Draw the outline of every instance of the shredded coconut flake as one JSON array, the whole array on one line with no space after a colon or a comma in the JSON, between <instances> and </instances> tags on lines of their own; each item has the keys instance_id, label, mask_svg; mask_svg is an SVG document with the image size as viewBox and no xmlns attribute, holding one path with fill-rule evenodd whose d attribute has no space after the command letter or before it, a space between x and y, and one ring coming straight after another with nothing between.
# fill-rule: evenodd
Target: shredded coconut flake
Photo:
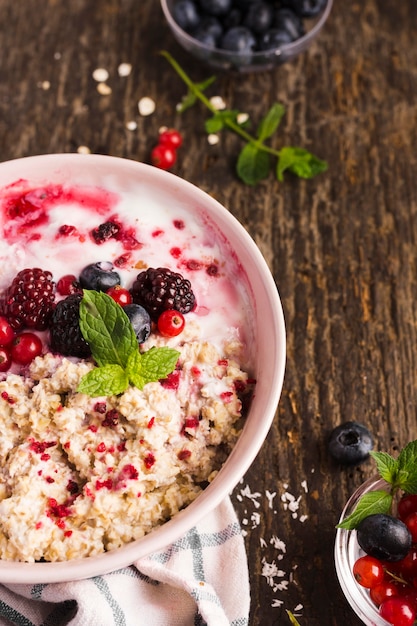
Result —
<instances>
[{"instance_id":1,"label":"shredded coconut flake","mask_svg":"<svg viewBox=\"0 0 417 626\"><path fill-rule=\"evenodd\" d=\"M86 146L82 145L77 148L77 153L82 154L90 154L91 152L91 150Z\"/></svg>"},{"instance_id":2,"label":"shredded coconut flake","mask_svg":"<svg viewBox=\"0 0 417 626\"><path fill-rule=\"evenodd\" d=\"M131 131L133 131L137 129L137 122L135 121L130 121L126 123L126 128Z\"/></svg>"},{"instance_id":3,"label":"shredded coconut flake","mask_svg":"<svg viewBox=\"0 0 417 626\"><path fill-rule=\"evenodd\" d=\"M249 119L249 115L246 113L239 113L237 116L237 120L238 124L244 124Z\"/></svg>"}]
</instances>

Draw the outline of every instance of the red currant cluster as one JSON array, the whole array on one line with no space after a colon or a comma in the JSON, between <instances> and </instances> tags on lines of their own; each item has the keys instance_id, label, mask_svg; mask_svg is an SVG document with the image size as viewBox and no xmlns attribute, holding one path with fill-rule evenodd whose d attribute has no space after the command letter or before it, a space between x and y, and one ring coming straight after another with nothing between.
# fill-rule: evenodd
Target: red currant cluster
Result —
<instances>
[{"instance_id":1,"label":"red currant cluster","mask_svg":"<svg viewBox=\"0 0 417 626\"><path fill-rule=\"evenodd\" d=\"M13 362L22 365L26 365L31 362L34 358L42 353L42 342L37 334L30 332L23 332L16 334L6 318L0 315L0 372L5 372L9 370Z\"/></svg>"},{"instance_id":2,"label":"red currant cluster","mask_svg":"<svg viewBox=\"0 0 417 626\"><path fill-rule=\"evenodd\" d=\"M412 538L412 546L409 552L403 559L393 562L382 561L368 554L359 558L353 566L353 574L357 582L362 586L369 589L370 597L377 607L381 616L392 626L412 626L415 622L417 615L417 495L404 495L398 503L397 516L407 526Z\"/></svg>"},{"instance_id":3,"label":"red currant cluster","mask_svg":"<svg viewBox=\"0 0 417 626\"><path fill-rule=\"evenodd\" d=\"M151 156L151 164L163 170L168 170L172 168L176 161L178 148L182 145L182 137L178 130L172 129L166 129L159 134L159 143L152 149Z\"/></svg>"}]
</instances>

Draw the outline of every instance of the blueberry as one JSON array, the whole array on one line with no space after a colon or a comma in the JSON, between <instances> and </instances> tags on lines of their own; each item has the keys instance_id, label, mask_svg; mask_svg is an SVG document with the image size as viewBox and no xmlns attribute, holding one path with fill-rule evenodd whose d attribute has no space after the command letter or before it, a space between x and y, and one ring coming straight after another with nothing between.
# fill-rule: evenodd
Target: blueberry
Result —
<instances>
[{"instance_id":1,"label":"blueberry","mask_svg":"<svg viewBox=\"0 0 417 626\"><path fill-rule=\"evenodd\" d=\"M293 41L299 38L304 35L304 28L303 23L299 16L295 14L292 10L283 8L276 11L274 15L273 26L274 28L288 32L288 33Z\"/></svg>"},{"instance_id":2,"label":"blueberry","mask_svg":"<svg viewBox=\"0 0 417 626\"><path fill-rule=\"evenodd\" d=\"M270 26L272 22L273 14L272 6L261 0L250 5L246 14L243 24L255 33L258 34L265 32Z\"/></svg>"},{"instance_id":3,"label":"blueberry","mask_svg":"<svg viewBox=\"0 0 417 626\"><path fill-rule=\"evenodd\" d=\"M253 50L256 44L255 37L249 29L243 26L236 26L226 31L221 40L220 47L226 50L237 52L249 52Z\"/></svg>"},{"instance_id":4,"label":"blueberry","mask_svg":"<svg viewBox=\"0 0 417 626\"><path fill-rule=\"evenodd\" d=\"M281 4L292 9L298 16L303 18L312 17L318 15L322 11L323 11L327 3L327 0L282 0Z\"/></svg>"},{"instance_id":5,"label":"blueberry","mask_svg":"<svg viewBox=\"0 0 417 626\"><path fill-rule=\"evenodd\" d=\"M122 307L131 322L139 344L143 343L149 337L151 330L151 321L149 313L141 305L132 303Z\"/></svg>"},{"instance_id":6,"label":"blueberry","mask_svg":"<svg viewBox=\"0 0 417 626\"><path fill-rule=\"evenodd\" d=\"M196 30L192 31L192 36L203 44L215 47L220 39L223 33L223 29L221 24L217 18L213 16L204 16Z\"/></svg>"},{"instance_id":7,"label":"blueberry","mask_svg":"<svg viewBox=\"0 0 417 626\"><path fill-rule=\"evenodd\" d=\"M174 19L180 28L186 31L189 31L196 28L200 21L200 17L197 8L196 3L191 0L180 0L176 2L173 8L173 15Z\"/></svg>"},{"instance_id":8,"label":"blueberry","mask_svg":"<svg viewBox=\"0 0 417 626\"><path fill-rule=\"evenodd\" d=\"M287 31L279 29L272 28L264 33L260 36L259 45L259 50L267 50L279 48L284 45L290 44L293 40Z\"/></svg>"},{"instance_id":9,"label":"blueberry","mask_svg":"<svg viewBox=\"0 0 417 626\"><path fill-rule=\"evenodd\" d=\"M337 461L345 465L355 465L360 463L366 459L373 447L373 437L367 428L356 422L350 421L336 427L332 432L328 444L328 449L331 456Z\"/></svg>"},{"instance_id":10,"label":"blueberry","mask_svg":"<svg viewBox=\"0 0 417 626\"><path fill-rule=\"evenodd\" d=\"M79 282L82 288L100 291L106 291L110 288L120 284L120 276L114 269L112 262L98 262L86 266L81 272L79 278Z\"/></svg>"},{"instance_id":11,"label":"blueberry","mask_svg":"<svg viewBox=\"0 0 417 626\"><path fill-rule=\"evenodd\" d=\"M242 11L238 8L232 8L231 11L224 16L222 16L222 23L226 31L227 30L241 24L243 18Z\"/></svg>"},{"instance_id":12,"label":"blueberry","mask_svg":"<svg viewBox=\"0 0 417 626\"><path fill-rule=\"evenodd\" d=\"M258 1L259 0L234 0L234 2L233 4L237 7L244 10L248 9L250 6L251 5Z\"/></svg>"},{"instance_id":13,"label":"blueberry","mask_svg":"<svg viewBox=\"0 0 417 626\"><path fill-rule=\"evenodd\" d=\"M232 0L200 0L200 6L203 12L209 15L218 16L227 14L231 8Z\"/></svg>"},{"instance_id":14,"label":"blueberry","mask_svg":"<svg viewBox=\"0 0 417 626\"><path fill-rule=\"evenodd\" d=\"M411 548L412 542L411 533L405 524L399 519L387 514L372 514L363 519L357 527L357 540L361 548L369 555L381 560L392 562L398 561L404 558L408 553Z\"/></svg>"}]
</instances>

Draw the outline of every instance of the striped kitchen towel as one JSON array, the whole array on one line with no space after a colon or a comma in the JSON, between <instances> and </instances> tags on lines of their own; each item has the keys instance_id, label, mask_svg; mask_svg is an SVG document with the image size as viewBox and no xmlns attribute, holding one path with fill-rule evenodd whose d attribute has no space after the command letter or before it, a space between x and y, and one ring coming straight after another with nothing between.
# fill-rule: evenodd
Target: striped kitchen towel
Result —
<instances>
[{"instance_id":1,"label":"striped kitchen towel","mask_svg":"<svg viewBox=\"0 0 417 626\"><path fill-rule=\"evenodd\" d=\"M244 543L239 522L231 502L228 497L214 511L177 541L161 551L139 560L129 567L104 575L81 581L51 584L20 585L16 584L0 585L0 624L6 626L12 625L25 626L170 626L248 626L250 598L248 569Z\"/></svg>"}]
</instances>

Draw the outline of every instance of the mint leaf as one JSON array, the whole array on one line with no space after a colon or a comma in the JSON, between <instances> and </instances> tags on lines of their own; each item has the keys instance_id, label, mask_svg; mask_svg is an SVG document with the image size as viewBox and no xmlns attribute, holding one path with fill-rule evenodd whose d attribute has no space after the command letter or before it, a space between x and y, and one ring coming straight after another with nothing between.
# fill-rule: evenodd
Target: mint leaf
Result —
<instances>
[{"instance_id":1,"label":"mint leaf","mask_svg":"<svg viewBox=\"0 0 417 626\"><path fill-rule=\"evenodd\" d=\"M261 150L253 143L248 143L240 152L237 163L237 173L240 179L244 181L246 184L255 185L268 176L270 167L270 159L269 154Z\"/></svg>"},{"instance_id":2,"label":"mint leaf","mask_svg":"<svg viewBox=\"0 0 417 626\"><path fill-rule=\"evenodd\" d=\"M141 354L138 350L130 355L126 372L131 382L141 390L148 383L157 381L167 377L175 368L177 362L180 355L179 351L166 347L157 348L153 347Z\"/></svg>"},{"instance_id":3,"label":"mint leaf","mask_svg":"<svg viewBox=\"0 0 417 626\"><path fill-rule=\"evenodd\" d=\"M413 441L406 445L402 450L397 458L398 468L398 474L397 483L398 487L409 493L417 493L417 441Z\"/></svg>"},{"instance_id":4,"label":"mint leaf","mask_svg":"<svg viewBox=\"0 0 417 626\"><path fill-rule=\"evenodd\" d=\"M86 394L92 397L115 395L123 393L127 388L129 384L129 380L125 371L120 365L114 364L108 364L94 369L85 374L82 378L77 389L78 392Z\"/></svg>"},{"instance_id":5,"label":"mint leaf","mask_svg":"<svg viewBox=\"0 0 417 626\"><path fill-rule=\"evenodd\" d=\"M285 113L285 109L283 105L279 103L275 103L261 121L258 128L258 139L262 142L271 137L276 131Z\"/></svg>"},{"instance_id":6,"label":"mint leaf","mask_svg":"<svg viewBox=\"0 0 417 626\"><path fill-rule=\"evenodd\" d=\"M90 346L93 357L99 366L110 364L117 364L123 368L127 365L128 356L133 349L137 349L137 340L131 323L121 306L105 293L91 290L84 290L80 306L80 328L84 338Z\"/></svg>"},{"instance_id":7,"label":"mint leaf","mask_svg":"<svg viewBox=\"0 0 417 626\"><path fill-rule=\"evenodd\" d=\"M180 104L177 109L180 114L189 108L191 108L195 104L197 100L197 96L195 92L191 90L189 90L182 100ZM206 89L217 79L213 76L202 82L196 84L197 89L202 92Z\"/></svg>"},{"instance_id":8,"label":"mint leaf","mask_svg":"<svg viewBox=\"0 0 417 626\"><path fill-rule=\"evenodd\" d=\"M220 111L216 112L212 117L206 120L205 125L205 129L207 133L216 133L222 130L230 121L235 122L240 111L227 109Z\"/></svg>"},{"instance_id":9,"label":"mint leaf","mask_svg":"<svg viewBox=\"0 0 417 626\"><path fill-rule=\"evenodd\" d=\"M380 475L384 480L390 484L394 484L396 482L398 474L398 461L391 456L387 453L381 452L375 452L371 451L370 454L376 462L378 471Z\"/></svg>"},{"instance_id":10,"label":"mint leaf","mask_svg":"<svg viewBox=\"0 0 417 626\"><path fill-rule=\"evenodd\" d=\"M359 501L353 513L346 518L341 523L337 525L337 528L343 528L348 530L352 530L357 527L360 522L369 515L377 513L382 513L386 514L390 512L393 498L392 494L382 490L377 490L375 491L371 491L363 495Z\"/></svg>"},{"instance_id":11,"label":"mint leaf","mask_svg":"<svg viewBox=\"0 0 417 626\"><path fill-rule=\"evenodd\" d=\"M302 148L292 147L285 147L280 150L280 154L278 160L276 173L279 181L283 181L283 173L287 170L299 177L307 179L312 178L318 174L327 170L328 166L326 162L321 160L310 152Z\"/></svg>"}]
</instances>

